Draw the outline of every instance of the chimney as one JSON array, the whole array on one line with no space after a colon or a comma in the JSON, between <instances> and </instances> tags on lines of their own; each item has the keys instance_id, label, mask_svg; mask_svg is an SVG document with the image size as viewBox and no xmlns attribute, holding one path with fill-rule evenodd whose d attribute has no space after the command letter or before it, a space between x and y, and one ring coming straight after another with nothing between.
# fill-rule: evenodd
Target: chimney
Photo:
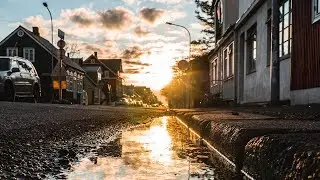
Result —
<instances>
[{"instance_id":1,"label":"chimney","mask_svg":"<svg viewBox=\"0 0 320 180\"><path fill-rule=\"evenodd\" d=\"M70 53L67 53L67 57L70 58Z\"/></svg>"},{"instance_id":2,"label":"chimney","mask_svg":"<svg viewBox=\"0 0 320 180\"><path fill-rule=\"evenodd\" d=\"M97 52L94 52L94 55L98 60L98 56Z\"/></svg>"},{"instance_id":3,"label":"chimney","mask_svg":"<svg viewBox=\"0 0 320 180\"><path fill-rule=\"evenodd\" d=\"M38 27L33 27L33 34L37 36L40 36L39 29Z\"/></svg>"}]
</instances>

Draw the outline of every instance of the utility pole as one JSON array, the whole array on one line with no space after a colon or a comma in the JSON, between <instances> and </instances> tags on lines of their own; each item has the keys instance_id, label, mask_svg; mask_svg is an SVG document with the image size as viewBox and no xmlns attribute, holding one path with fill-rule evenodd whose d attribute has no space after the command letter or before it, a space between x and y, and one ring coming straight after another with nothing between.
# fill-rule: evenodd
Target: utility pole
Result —
<instances>
[{"instance_id":1,"label":"utility pole","mask_svg":"<svg viewBox=\"0 0 320 180\"><path fill-rule=\"evenodd\" d=\"M280 64L279 39L279 32L280 14L279 7L280 9L280 4L279 0L272 0L272 57L271 76L271 103L274 105L278 104L280 100Z\"/></svg>"},{"instance_id":2,"label":"utility pole","mask_svg":"<svg viewBox=\"0 0 320 180\"><path fill-rule=\"evenodd\" d=\"M65 50L62 48L64 48L66 44L64 40L62 39L60 39L57 44L60 49L58 50L60 50L59 71L59 100L61 103L62 99L62 61L64 57L65 53Z\"/></svg>"}]
</instances>

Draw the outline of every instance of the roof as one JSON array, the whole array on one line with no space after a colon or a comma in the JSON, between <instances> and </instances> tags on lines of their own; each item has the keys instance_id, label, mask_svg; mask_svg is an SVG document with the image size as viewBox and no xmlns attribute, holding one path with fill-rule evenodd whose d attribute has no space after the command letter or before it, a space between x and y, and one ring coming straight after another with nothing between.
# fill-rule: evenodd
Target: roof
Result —
<instances>
[{"instance_id":1,"label":"roof","mask_svg":"<svg viewBox=\"0 0 320 180\"><path fill-rule=\"evenodd\" d=\"M96 56L92 55L90 56L84 61L84 65L89 65L90 65L89 63L87 64L87 60L88 61L93 58L95 58L103 68L107 69L113 74L118 77L119 77L117 73L117 71L122 72L123 72L122 67L122 60L120 59L98 59ZM92 65L96 65L98 64L94 64Z\"/></svg>"},{"instance_id":2,"label":"roof","mask_svg":"<svg viewBox=\"0 0 320 180\"><path fill-rule=\"evenodd\" d=\"M35 34L27 29L20 25L17 29L6 38L2 41L6 41L8 37L11 37L14 33L20 29L21 29L29 36L33 39L57 59L58 59L58 49L46 39L40 36L35 35ZM80 71L84 72L84 71L78 64L74 62L69 58L65 56L64 57L63 62L64 64Z\"/></svg>"},{"instance_id":3,"label":"roof","mask_svg":"<svg viewBox=\"0 0 320 180\"><path fill-rule=\"evenodd\" d=\"M99 70L100 66L94 65L96 66L88 66L84 65L82 68L86 71L90 71L97 72Z\"/></svg>"},{"instance_id":4,"label":"roof","mask_svg":"<svg viewBox=\"0 0 320 180\"><path fill-rule=\"evenodd\" d=\"M123 72L122 67L122 60L120 59L99 59L102 63L108 67L114 72Z\"/></svg>"}]
</instances>

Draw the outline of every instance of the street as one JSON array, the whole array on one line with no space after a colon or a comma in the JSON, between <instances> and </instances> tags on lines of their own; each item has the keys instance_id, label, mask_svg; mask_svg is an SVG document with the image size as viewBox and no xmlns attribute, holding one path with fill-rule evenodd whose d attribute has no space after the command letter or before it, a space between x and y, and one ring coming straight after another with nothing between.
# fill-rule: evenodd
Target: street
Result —
<instances>
[{"instance_id":1,"label":"street","mask_svg":"<svg viewBox=\"0 0 320 180\"><path fill-rule=\"evenodd\" d=\"M165 111L157 109L130 108L118 107L81 106L73 105L75 106L44 104L14 103L0 102L0 121L1 125L0 130L1 134L0 139L0 179L10 179L14 178L33 179L39 179L48 178L48 174L54 176L60 173L64 170L71 168L71 164L76 162L86 155L99 144L105 144L109 142L111 137L115 137L123 130L131 126L148 122L153 118L165 115Z\"/></svg>"}]
</instances>

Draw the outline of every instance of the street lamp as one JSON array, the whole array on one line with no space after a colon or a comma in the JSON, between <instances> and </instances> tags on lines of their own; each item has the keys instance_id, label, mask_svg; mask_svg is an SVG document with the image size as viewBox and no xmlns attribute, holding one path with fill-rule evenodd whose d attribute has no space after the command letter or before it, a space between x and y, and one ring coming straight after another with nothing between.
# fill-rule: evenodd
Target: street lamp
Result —
<instances>
[{"instance_id":1,"label":"street lamp","mask_svg":"<svg viewBox=\"0 0 320 180\"><path fill-rule=\"evenodd\" d=\"M175 26L180 27L184 29L188 32L189 38L189 62L191 59L191 35L189 30L184 26L176 24L170 22L166 22L167 25Z\"/></svg>"},{"instance_id":2,"label":"street lamp","mask_svg":"<svg viewBox=\"0 0 320 180\"><path fill-rule=\"evenodd\" d=\"M190 63L191 57L191 34L189 30L184 26L176 24L170 22L166 22L167 25L175 26L180 27L186 30L189 36L189 56L188 58ZM185 61L180 61L179 63L179 67L180 66L183 68L178 67L184 71L188 68L185 68L190 65ZM190 101L191 100L190 96L190 92L189 91L188 100L189 98L188 103L189 108L191 108ZM186 88L184 89L187 89L187 84L185 83ZM185 101L185 107L187 103ZM188 90L190 91L190 89Z\"/></svg>"},{"instance_id":3,"label":"street lamp","mask_svg":"<svg viewBox=\"0 0 320 180\"><path fill-rule=\"evenodd\" d=\"M43 6L46 7L47 11L48 10L50 16L51 22L51 42L53 46L53 24L52 15L47 3L48 2L43 2ZM53 70L53 65L54 67L53 62L53 55L54 49L50 50L52 51L51 54L52 52L51 61L51 73Z\"/></svg>"}]
</instances>

